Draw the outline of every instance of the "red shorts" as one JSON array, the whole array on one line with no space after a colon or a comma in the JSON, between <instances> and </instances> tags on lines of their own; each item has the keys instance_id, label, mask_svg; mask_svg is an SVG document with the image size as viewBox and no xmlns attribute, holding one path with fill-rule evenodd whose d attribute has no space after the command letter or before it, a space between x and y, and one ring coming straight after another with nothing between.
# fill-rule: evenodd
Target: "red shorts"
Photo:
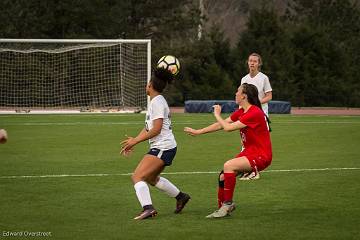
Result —
<instances>
[{"instance_id":1,"label":"red shorts","mask_svg":"<svg viewBox=\"0 0 360 240\"><path fill-rule=\"evenodd\" d=\"M253 154L244 152L240 152L237 156L236 154L236 158L246 156L254 172L255 171L261 171L268 167L271 164L272 158L264 155L258 154Z\"/></svg>"}]
</instances>

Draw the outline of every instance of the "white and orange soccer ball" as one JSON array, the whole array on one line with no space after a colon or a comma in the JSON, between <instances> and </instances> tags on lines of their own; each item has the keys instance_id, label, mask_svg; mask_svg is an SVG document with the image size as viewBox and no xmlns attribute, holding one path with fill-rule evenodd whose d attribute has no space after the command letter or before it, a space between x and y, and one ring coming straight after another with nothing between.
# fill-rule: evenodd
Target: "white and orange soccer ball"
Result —
<instances>
[{"instance_id":1,"label":"white and orange soccer ball","mask_svg":"<svg viewBox=\"0 0 360 240\"><path fill-rule=\"evenodd\" d=\"M166 55L162 57L161 57L157 64L157 67L160 68L164 68L171 72L173 75L177 75L179 73L180 69L180 64L179 60L175 57L171 55Z\"/></svg>"},{"instance_id":2,"label":"white and orange soccer ball","mask_svg":"<svg viewBox=\"0 0 360 240\"><path fill-rule=\"evenodd\" d=\"M6 142L8 138L8 137L7 133L5 129L0 129L0 144L2 144L6 143Z\"/></svg>"}]
</instances>

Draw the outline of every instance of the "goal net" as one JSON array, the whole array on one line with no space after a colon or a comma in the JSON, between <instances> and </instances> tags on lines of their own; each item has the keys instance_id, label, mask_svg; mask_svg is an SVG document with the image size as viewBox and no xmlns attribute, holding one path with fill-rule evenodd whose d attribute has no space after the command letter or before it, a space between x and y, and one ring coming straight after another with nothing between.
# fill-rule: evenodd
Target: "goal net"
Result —
<instances>
[{"instance_id":1,"label":"goal net","mask_svg":"<svg viewBox=\"0 0 360 240\"><path fill-rule=\"evenodd\" d=\"M35 110L74 110L87 111L100 110L104 111L108 110L141 110L147 107L147 97L145 91L146 83L150 77L151 57L151 40L80 40L0 39L0 110L30 111Z\"/></svg>"}]
</instances>

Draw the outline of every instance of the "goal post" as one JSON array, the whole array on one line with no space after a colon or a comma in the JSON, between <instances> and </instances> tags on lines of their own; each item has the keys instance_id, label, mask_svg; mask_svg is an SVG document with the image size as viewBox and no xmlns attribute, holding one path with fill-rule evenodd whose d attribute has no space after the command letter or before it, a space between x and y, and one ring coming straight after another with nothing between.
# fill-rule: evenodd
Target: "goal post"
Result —
<instances>
[{"instance_id":1,"label":"goal post","mask_svg":"<svg viewBox=\"0 0 360 240\"><path fill-rule=\"evenodd\" d=\"M46 111L57 110L94 111L140 111L146 109L148 101L145 88L151 74L151 40L147 39L128 40L118 39L96 39L92 40L76 39L0 39L0 111L4 110L27 111L42 110Z\"/></svg>"}]
</instances>

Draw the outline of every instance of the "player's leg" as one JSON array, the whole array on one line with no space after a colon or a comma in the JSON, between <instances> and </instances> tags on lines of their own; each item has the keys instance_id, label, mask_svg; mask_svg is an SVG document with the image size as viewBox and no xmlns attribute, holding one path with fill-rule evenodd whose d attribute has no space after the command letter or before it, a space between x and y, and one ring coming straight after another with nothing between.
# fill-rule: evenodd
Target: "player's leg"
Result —
<instances>
[{"instance_id":1,"label":"player's leg","mask_svg":"<svg viewBox=\"0 0 360 240\"><path fill-rule=\"evenodd\" d=\"M249 161L248 161L247 157L243 156L241 157L235 158L227 161L224 165L224 202L232 202L233 194L235 188L236 180L236 175L238 171L243 172L247 172L252 171L252 168Z\"/></svg>"},{"instance_id":2,"label":"player's leg","mask_svg":"<svg viewBox=\"0 0 360 240\"><path fill-rule=\"evenodd\" d=\"M149 176L148 180L148 184L149 183L167 194L167 195L176 199L176 208L174 212L176 213L180 213L190 199L189 195L185 193L180 191L174 184L164 177L160 176L160 172L161 173L163 169L160 169L162 170L158 172L154 172L153 175ZM169 166L171 165L176 153L176 148L174 149L167 150L162 152L159 150L157 154L157 151L150 151L149 154L153 154L162 161L164 162L164 168L165 166Z\"/></svg>"},{"instance_id":3,"label":"player's leg","mask_svg":"<svg viewBox=\"0 0 360 240\"><path fill-rule=\"evenodd\" d=\"M218 180L218 207L219 209L222 205L224 201L224 172L223 170L219 173Z\"/></svg>"},{"instance_id":4,"label":"player's leg","mask_svg":"<svg viewBox=\"0 0 360 240\"><path fill-rule=\"evenodd\" d=\"M248 160L245 156L235 158L227 161L224 165L224 201L220 209L211 214L206 217L209 218L217 218L224 217L228 215L233 211L235 210L235 205L233 202L233 195L235 187L236 181L236 175L238 171L244 172L248 172L252 170L252 168Z\"/></svg>"},{"instance_id":5,"label":"player's leg","mask_svg":"<svg viewBox=\"0 0 360 240\"><path fill-rule=\"evenodd\" d=\"M180 213L185 206L191 198L188 194L181 191L170 181L164 177L160 176L159 175L154 186L160 190L166 193L167 195L176 199L176 208L174 212L175 213Z\"/></svg>"},{"instance_id":6,"label":"player's leg","mask_svg":"<svg viewBox=\"0 0 360 240\"><path fill-rule=\"evenodd\" d=\"M153 175L159 174L164 168L164 164L161 160L156 157L146 154L140 162L132 175L132 179L138 200L143 208L143 211L137 216L134 219L140 220L156 216L157 213L152 204L149 188L147 182L151 179Z\"/></svg>"}]
</instances>

